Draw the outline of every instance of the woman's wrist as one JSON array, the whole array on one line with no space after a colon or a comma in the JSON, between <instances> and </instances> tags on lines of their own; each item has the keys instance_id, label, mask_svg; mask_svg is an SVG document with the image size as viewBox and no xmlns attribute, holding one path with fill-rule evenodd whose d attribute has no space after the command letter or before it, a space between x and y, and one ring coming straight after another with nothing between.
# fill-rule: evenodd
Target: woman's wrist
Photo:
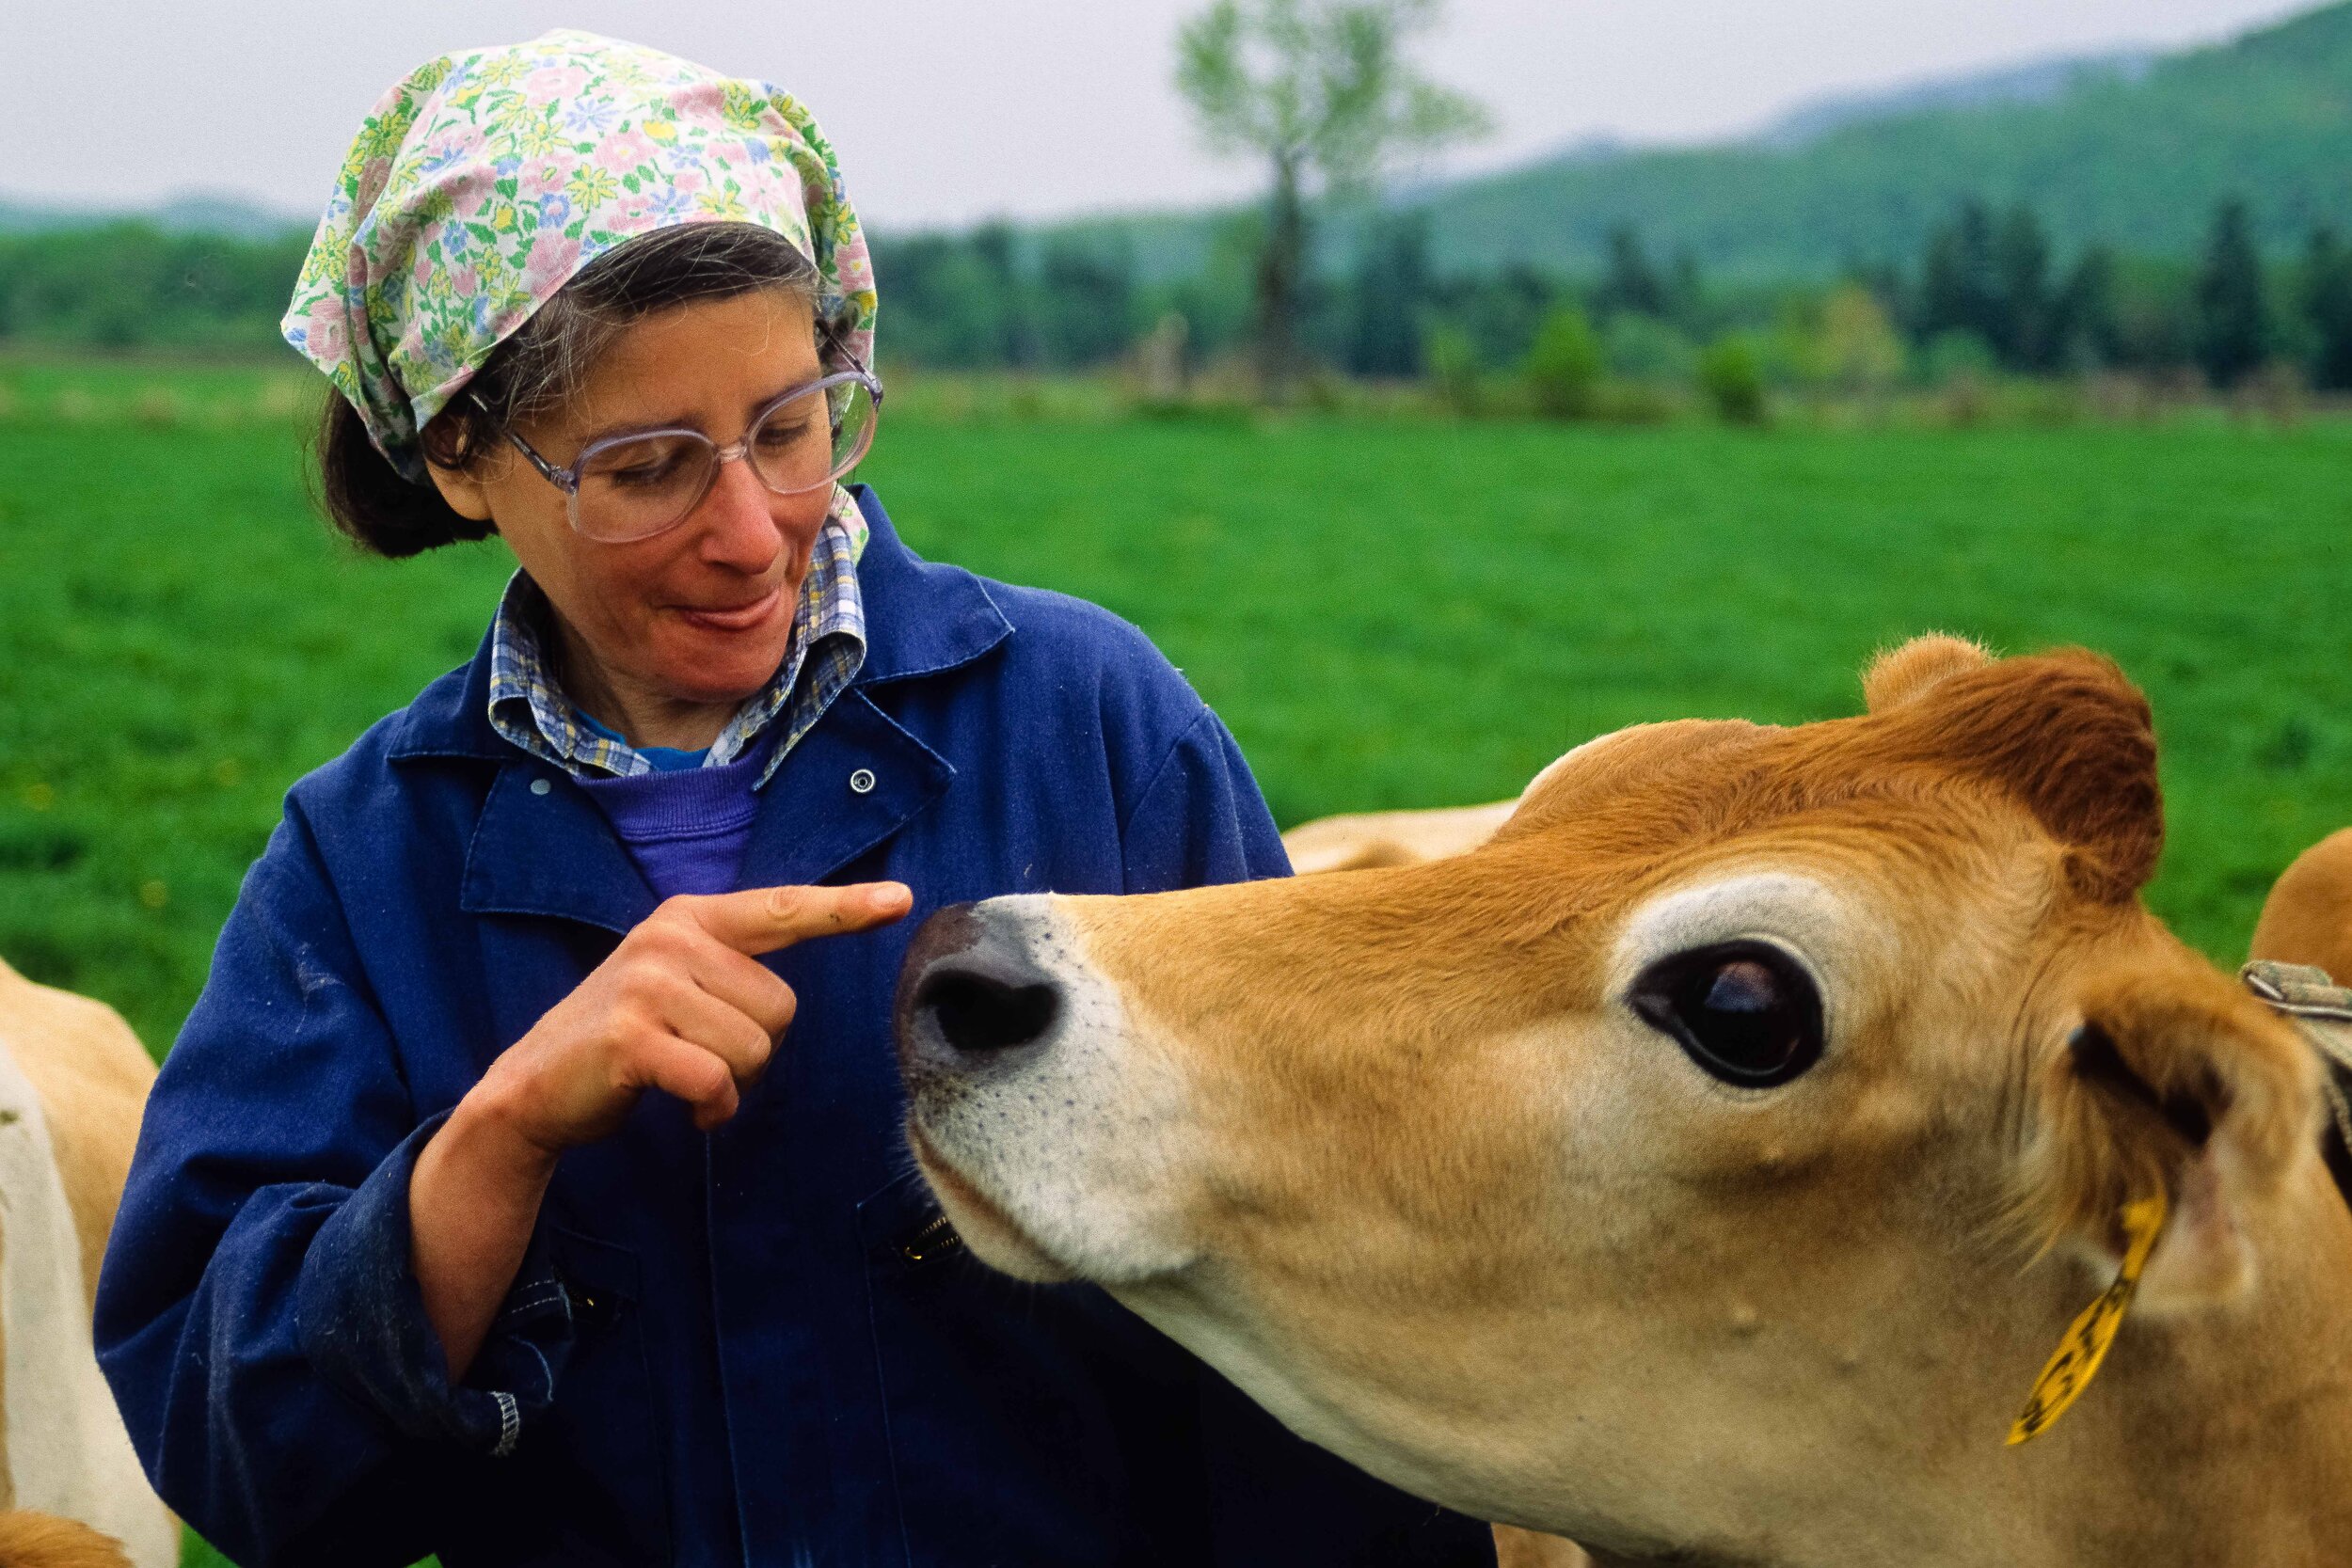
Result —
<instances>
[{"instance_id":1,"label":"woman's wrist","mask_svg":"<svg viewBox=\"0 0 2352 1568\"><path fill-rule=\"evenodd\" d=\"M477 1084L421 1150L410 1182L411 1264L428 1317L442 1342L453 1382L464 1378L522 1261L560 1154L525 1136L494 1090Z\"/></svg>"},{"instance_id":2,"label":"woman's wrist","mask_svg":"<svg viewBox=\"0 0 2352 1568\"><path fill-rule=\"evenodd\" d=\"M462 1098L435 1141L450 1139L464 1151L462 1163L479 1178L511 1178L499 1185L543 1189L551 1179L563 1150L544 1144L524 1130L524 1120L490 1078L478 1083Z\"/></svg>"}]
</instances>

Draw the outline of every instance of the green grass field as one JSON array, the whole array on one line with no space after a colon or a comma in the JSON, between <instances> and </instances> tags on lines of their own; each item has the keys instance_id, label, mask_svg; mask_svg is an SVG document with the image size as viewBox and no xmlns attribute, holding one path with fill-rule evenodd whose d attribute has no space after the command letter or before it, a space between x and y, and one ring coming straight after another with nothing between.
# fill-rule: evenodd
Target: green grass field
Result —
<instances>
[{"instance_id":1,"label":"green grass field","mask_svg":"<svg viewBox=\"0 0 2352 1568\"><path fill-rule=\"evenodd\" d=\"M2152 691L2163 734L2173 837L2153 901L2192 941L2234 962L2268 882L2297 849L2352 815L2352 427L2205 424L2039 431L1738 433L1699 426L1588 430L1391 420L1293 423L941 420L894 420L868 471L915 547L989 574L1092 597L1142 625L1229 720L1284 823L1336 810L1467 802L1508 794L1567 745L1628 722L1693 714L1795 721L1851 711L1855 671L1876 646L1925 628L1959 629L2011 651L2077 641L2114 654ZM256 372L0 364L0 957L119 1006L160 1053L201 985L212 940L292 781L472 650L509 566L494 546L386 566L332 544L305 501L293 382Z\"/></svg>"},{"instance_id":2,"label":"green grass field","mask_svg":"<svg viewBox=\"0 0 2352 1568\"><path fill-rule=\"evenodd\" d=\"M2153 693L2163 734L2172 840L2153 902L2198 944L2233 961L2270 879L2300 847L2352 818L2352 435L2344 423L1883 432L1575 429L1429 421L955 422L897 421L868 471L915 547L993 575L1085 594L1140 623L1231 722L1284 823L1336 810L1461 802L1507 794L1568 744L1628 722L1688 714L1796 721L1851 711L1855 671L1876 646L1926 627L1961 630L2011 651L2078 641L2115 655ZM27 973L114 1002L160 1052L200 985L211 941L291 782L472 649L509 565L495 546L383 565L332 543L309 510L287 388L256 372L0 365L0 952Z\"/></svg>"}]
</instances>

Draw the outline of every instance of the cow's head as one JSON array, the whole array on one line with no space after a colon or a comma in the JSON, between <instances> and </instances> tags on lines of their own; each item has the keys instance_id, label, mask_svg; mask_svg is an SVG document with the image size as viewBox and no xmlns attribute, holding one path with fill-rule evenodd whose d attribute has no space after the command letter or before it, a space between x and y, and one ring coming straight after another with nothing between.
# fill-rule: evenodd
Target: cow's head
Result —
<instances>
[{"instance_id":1,"label":"cow's head","mask_svg":"<svg viewBox=\"0 0 2352 1568\"><path fill-rule=\"evenodd\" d=\"M1951 639L1914 642L1872 668L1865 717L1787 729L1700 721L1639 727L1589 742L1546 769L1492 843L1434 863L1129 898L1019 896L943 912L918 939L900 989L900 1049L920 1163L977 1254L1016 1275L1096 1280L1229 1374L1296 1430L1394 1481L1468 1511L1631 1549L1791 1532L1857 1450L1897 1449L1926 1466L2000 1463L2003 1432L2067 1319L2113 1270L2123 1202L2162 1186L2174 1211L2141 1292L2141 1317L2221 1312L2245 1291L2273 1197L2312 1141L2314 1072L2296 1037L2161 927L2137 902L2162 841L2154 742L2146 702L2107 661L2078 651L1997 662Z\"/></svg>"}]
</instances>

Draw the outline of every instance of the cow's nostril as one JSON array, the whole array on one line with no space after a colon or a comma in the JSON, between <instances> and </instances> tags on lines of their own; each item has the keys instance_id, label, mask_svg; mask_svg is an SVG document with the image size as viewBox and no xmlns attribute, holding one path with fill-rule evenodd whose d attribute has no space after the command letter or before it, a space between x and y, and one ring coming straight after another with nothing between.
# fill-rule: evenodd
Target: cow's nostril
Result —
<instances>
[{"instance_id":1,"label":"cow's nostril","mask_svg":"<svg viewBox=\"0 0 2352 1568\"><path fill-rule=\"evenodd\" d=\"M953 1050L975 1054L998 1052L1028 1044L1042 1037L1057 1018L1060 1004L1057 989L1050 983L1012 985L967 970L926 975L916 997L916 1006L934 1017L942 1037Z\"/></svg>"}]
</instances>

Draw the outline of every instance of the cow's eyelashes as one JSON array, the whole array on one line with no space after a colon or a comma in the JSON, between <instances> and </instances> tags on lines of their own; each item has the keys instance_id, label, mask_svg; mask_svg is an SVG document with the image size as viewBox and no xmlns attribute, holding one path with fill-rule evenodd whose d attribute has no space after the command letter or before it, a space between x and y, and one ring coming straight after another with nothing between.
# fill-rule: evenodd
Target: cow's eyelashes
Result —
<instances>
[{"instance_id":1,"label":"cow's eyelashes","mask_svg":"<svg viewBox=\"0 0 2352 1568\"><path fill-rule=\"evenodd\" d=\"M1700 1068L1724 1082L1744 1087L1768 1088L1795 1079L1820 1059L1825 1037L1820 996L1809 974L1789 953L1769 942L1744 939L1676 953L1653 962L1632 982L1628 1003L1645 1022L1675 1039Z\"/></svg>"}]
</instances>

